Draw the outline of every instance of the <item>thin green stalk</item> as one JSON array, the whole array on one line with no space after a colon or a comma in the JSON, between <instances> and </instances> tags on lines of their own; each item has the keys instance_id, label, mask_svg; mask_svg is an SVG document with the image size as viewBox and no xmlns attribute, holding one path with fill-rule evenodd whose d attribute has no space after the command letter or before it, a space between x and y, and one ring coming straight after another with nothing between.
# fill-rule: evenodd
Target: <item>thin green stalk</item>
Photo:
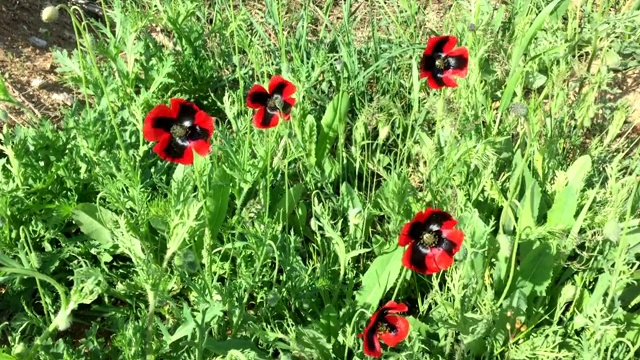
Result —
<instances>
[{"instance_id":1,"label":"thin green stalk","mask_svg":"<svg viewBox=\"0 0 640 360\"><path fill-rule=\"evenodd\" d=\"M76 35L77 48L80 54L82 47L81 47L77 29L81 29L82 38L87 49L86 52L90 57L95 73L99 75L96 77L100 84L103 91L103 95L106 99L110 122L114 130L123 158L123 159L127 159L127 147L126 147L121 134L121 129L117 126L115 114L112 108L112 104L106 84L99 68L97 59L91 45L91 40L88 35L87 21L82 10L76 6L69 8L64 5L59 5L60 7L65 9L69 14L72 20L75 35ZM83 22L78 23L78 20L73 15L73 10L76 10ZM86 80L84 75L83 78L83 90L86 90ZM88 97L85 91L85 99L88 104Z\"/></svg>"},{"instance_id":2,"label":"thin green stalk","mask_svg":"<svg viewBox=\"0 0 640 360\"><path fill-rule=\"evenodd\" d=\"M408 270L407 268L403 266L401 272L399 279L396 283L396 285L392 298L392 300L395 300L401 285L403 283L406 276L406 274Z\"/></svg>"},{"instance_id":3,"label":"thin green stalk","mask_svg":"<svg viewBox=\"0 0 640 360\"><path fill-rule=\"evenodd\" d=\"M149 304L148 309L148 313L145 325L146 333L146 342L145 346L146 358L147 360L151 360L155 359L152 348L152 340L153 338L151 329L153 322L155 312L156 302L156 298L154 293L150 287L147 288L147 293Z\"/></svg>"}]
</instances>

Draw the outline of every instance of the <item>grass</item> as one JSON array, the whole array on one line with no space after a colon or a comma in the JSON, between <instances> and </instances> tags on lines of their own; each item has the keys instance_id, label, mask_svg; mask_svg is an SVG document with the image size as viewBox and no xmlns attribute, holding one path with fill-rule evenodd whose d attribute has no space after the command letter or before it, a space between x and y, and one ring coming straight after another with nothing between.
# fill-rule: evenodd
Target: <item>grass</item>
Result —
<instances>
[{"instance_id":1,"label":"grass","mask_svg":"<svg viewBox=\"0 0 640 360\"><path fill-rule=\"evenodd\" d=\"M107 23L76 22L79 49L55 54L62 78L80 94L59 128L40 118L34 126L4 127L0 143L0 341L1 359L334 359L363 359L362 340L357 338L374 310L391 299L408 304L411 333L397 348L383 348L385 358L422 359L630 359L640 357L640 155L635 150L638 140L627 128L628 109L620 102L608 102L615 73L638 65L640 1L513 1L508 5L485 1L453 1L450 9L408 1L326 2L135 1L113 0ZM142 122L148 110L176 96L192 100L216 118L212 154L187 167L161 161L141 135ZM430 205L452 213L467 236L452 268L428 277L403 270L397 240L402 225ZM469 74L456 89L429 90L416 70L427 39L435 34L454 34L470 53ZM254 129L245 94L255 82L265 84L272 74L281 74L298 85L292 119L267 132Z\"/></svg>"}]
</instances>

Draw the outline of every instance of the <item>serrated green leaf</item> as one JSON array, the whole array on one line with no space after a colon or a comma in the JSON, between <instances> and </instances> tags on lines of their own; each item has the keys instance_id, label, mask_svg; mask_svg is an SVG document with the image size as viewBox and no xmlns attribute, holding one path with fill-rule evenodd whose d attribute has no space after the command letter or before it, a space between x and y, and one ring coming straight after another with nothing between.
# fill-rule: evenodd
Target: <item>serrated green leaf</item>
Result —
<instances>
[{"instance_id":1,"label":"serrated green leaf","mask_svg":"<svg viewBox=\"0 0 640 360\"><path fill-rule=\"evenodd\" d=\"M106 289L107 284L100 270L96 268L82 268L80 269L74 270L73 281L74 284L71 290L70 295L71 303L75 305L80 304L89 304L96 300Z\"/></svg>"},{"instance_id":2,"label":"serrated green leaf","mask_svg":"<svg viewBox=\"0 0 640 360\"><path fill-rule=\"evenodd\" d=\"M183 322L178 328L168 341L168 345L184 337L188 336L192 333L196 326L195 321L187 304L183 302L183 310L182 312Z\"/></svg>"},{"instance_id":3,"label":"serrated green leaf","mask_svg":"<svg viewBox=\"0 0 640 360\"><path fill-rule=\"evenodd\" d=\"M112 212L104 208L100 208L94 204L88 203L81 203L76 206L72 213L72 217L83 233L93 239L99 242L103 247L108 248L114 245L111 232L109 229L116 217Z\"/></svg>"},{"instance_id":4,"label":"serrated green leaf","mask_svg":"<svg viewBox=\"0 0 640 360\"><path fill-rule=\"evenodd\" d=\"M395 282L399 275L402 267L402 256L405 248L399 247L392 252L379 256L372 262L367 271L362 278L362 286L356 295L356 301L359 305L371 308L377 308L382 298Z\"/></svg>"}]
</instances>

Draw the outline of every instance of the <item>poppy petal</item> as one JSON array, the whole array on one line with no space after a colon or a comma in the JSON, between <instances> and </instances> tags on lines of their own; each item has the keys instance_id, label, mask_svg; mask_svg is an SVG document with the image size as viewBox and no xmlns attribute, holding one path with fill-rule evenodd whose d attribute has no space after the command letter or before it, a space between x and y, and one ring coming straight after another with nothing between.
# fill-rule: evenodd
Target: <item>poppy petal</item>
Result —
<instances>
[{"instance_id":1,"label":"poppy petal","mask_svg":"<svg viewBox=\"0 0 640 360\"><path fill-rule=\"evenodd\" d=\"M211 146L209 142L209 141L202 140L198 140L191 143L191 146L195 152L202 156L207 156L210 152Z\"/></svg>"},{"instance_id":2,"label":"poppy petal","mask_svg":"<svg viewBox=\"0 0 640 360\"><path fill-rule=\"evenodd\" d=\"M434 211L434 209L430 207L428 207L423 211L419 212L414 216L413 221L416 222L424 222Z\"/></svg>"},{"instance_id":3,"label":"poppy petal","mask_svg":"<svg viewBox=\"0 0 640 360\"><path fill-rule=\"evenodd\" d=\"M399 236L398 241L398 245L402 247L406 246L410 244L414 241L411 237L408 236L409 227L414 223L412 222L405 224L401 233Z\"/></svg>"},{"instance_id":4,"label":"poppy petal","mask_svg":"<svg viewBox=\"0 0 640 360\"><path fill-rule=\"evenodd\" d=\"M459 47L450 52L448 56L448 64L451 68L447 71L452 75L457 76L463 78L467 76L468 64L468 58L469 56L467 47Z\"/></svg>"},{"instance_id":5,"label":"poppy petal","mask_svg":"<svg viewBox=\"0 0 640 360\"><path fill-rule=\"evenodd\" d=\"M438 209L434 209L424 221L426 225L433 229L441 229L445 223L453 219L453 217L448 213Z\"/></svg>"},{"instance_id":6,"label":"poppy petal","mask_svg":"<svg viewBox=\"0 0 640 360\"><path fill-rule=\"evenodd\" d=\"M428 39L427 46L424 52L424 55L431 55L441 53L446 54L454 48L457 42L457 38L453 36L439 36Z\"/></svg>"},{"instance_id":7,"label":"poppy petal","mask_svg":"<svg viewBox=\"0 0 640 360\"><path fill-rule=\"evenodd\" d=\"M432 258L434 262L436 270L435 272L442 271L440 270L445 270L452 265L454 260L452 256L446 251L442 249L435 248L430 252L434 255L430 258Z\"/></svg>"},{"instance_id":8,"label":"poppy petal","mask_svg":"<svg viewBox=\"0 0 640 360\"><path fill-rule=\"evenodd\" d=\"M436 262L433 250L437 249L433 249L425 256L424 260L425 268L426 269L423 273L427 275L439 272L441 270L438 266L437 262Z\"/></svg>"},{"instance_id":9,"label":"poppy petal","mask_svg":"<svg viewBox=\"0 0 640 360\"><path fill-rule=\"evenodd\" d=\"M416 243L411 243L405 251L403 255L402 264L409 269L421 273L426 274L428 270L428 266L425 263L425 257L429 255L420 250L421 249L414 244Z\"/></svg>"},{"instance_id":10,"label":"poppy petal","mask_svg":"<svg viewBox=\"0 0 640 360\"><path fill-rule=\"evenodd\" d=\"M247 97L246 103L248 107L254 109L258 109L261 107L266 107L270 96L266 89L262 85L256 84L249 90Z\"/></svg>"},{"instance_id":11,"label":"poppy petal","mask_svg":"<svg viewBox=\"0 0 640 360\"><path fill-rule=\"evenodd\" d=\"M453 217L451 217L450 220L447 220L442 223L440 227L443 230L449 229L453 229L458 223L457 220L453 219Z\"/></svg>"},{"instance_id":12,"label":"poppy petal","mask_svg":"<svg viewBox=\"0 0 640 360\"><path fill-rule=\"evenodd\" d=\"M207 131L208 136L207 137L207 141L209 137L210 138L213 133L215 128L213 120L215 119L203 111L198 111L195 116L194 121L194 125L198 126L198 127Z\"/></svg>"},{"instance_id":13,"label":"poppy petal","mask_svg":"<svg viewBox=\"0 0 640 360\"><path fill-rule=\"evenodd\" d=\"M285 79L280 75L276 75L271 78L269 85L269 93L272 95L276 94L281 95L283 99L287 99L291 97L296 91L296 86L291 82Z\"/></svg>"},{"instance_id":14,"label":"poppy petal","mask_svg":"<svg viewBox=\"0 0 640 360\"><path fill-rule=\"evenodd\" d=\"M430 88L436 90L443 88L445 84L440 77L436 76L432 76L434 75L430 73L428 73L427 79L427 83L429 87Z\"/></svg>"},{"instance_id":15,"label":"poppy petal","mask_svg":"<svg viewBox=\"0 0 640 360\"><path fill-rule=\"evenodd\" d=\"M253 116L253 122L254 126L260 129L268 129L277 126L279 122L279 118L277 113L271 113L267 111L265 107L261 107Z\"/></svg>"},{"instance_id":16,"label":"poppy petal","mask_svg":"<svg viewBox=\"0 0 640 360\"><path fill-rule=\"evenodd\" d=\"M443 74L441 78L445 86L453 88L456 88L458 85L456 81L452 75L451 77L451 73L449 70L448 72Z\"/></svg>"},{"instance_id":17,"label":"poppy petal","mask_svg":"<svg viewBox=\"0 0 640 360\"><path fill-rule=\"evenodd\" d=\"M169 135L166 135L154 146L153 151L163 159L167 161L190 165L193 163L193 154L188 143L181 142L176 140Z\"/></svg>"},{"instance_id":18,"label":"poppy petal","mask_svg":"<svg viewBox=\"0 0 640 360\"><path fill-rule=\"evenodd\" d=\"M394 347L406 338L409 332L410 325L407 319L401 316L393 315L385 316L385 320L391 325L395 328L393 332L385 332L379 335L380 340L390 347Z\"/></svg>"},{"instance_id":19,"label":"poppy petal","mask_svg":"<svg viewBox=\"0 0 640 360\"><path fill-rule=\"evenodd\" d=\"M364 344L363 349L365 354L374 358L378 358L382 356L382 351L380 342L377 334L377 330L375 326L366 329L364 333Z\"/></svg>"},{"instance_id":20,"label":"poppy petal","mask_svg":"<svg viewBox=\"0 0 640 360\"><path fill-rule=\"evenodd\" d=\"M296 99L294 98L291 98L283 100L283 105L281 110L283 114L289 115L290 111L291 113L292 108L295 104L296 103Z\"/></svg>"},{"instance_id":21,"label":"poppy petal","mask_svg":"<svg viewBox=\"0 0 640 360\"><path fill-rule=\"evenodd\" d=\"M461 246L465 236L463 232L464 231L462 231L458 229L443 229L442 231L443 237L449 240L455 244L456 246L456 250L455 248L454 255L458 251Z\"/></svg>"},{"instance_id":22,"label":"poppy petal","mask_svg":"<svg viewBox=\"0 0 640 360\"><path fill-rule=\"evenodd\" d=\"M173 109L170 108L163 104L160 104L152 109L145 118L143 126L143 132L144 138L148 141L158 141L169 132L171 126L175 121L176 116Z\"/></svg>"},{"instance_id":23,"label":"poppy petal","mask_svg":"<svg viewBox=\"0 0 640 360\"><path fill-rule=\"evenodd\" d=\"M387 313L391 313L404 312L408 311L408 307L406 304L402 303L396 303L395 301L391 300L386 303L382 308L383 311L384 309Z\"/></svg>"},{"instance_id":24,"label":"poppy petal","mask_svg":"<svg viewBox=\"0 0 640 360\"><path fill-rule=\"evenodd\" d=\"M183 106L192 109L196 111L194 113L200 110L197 105L184 99L180 98L174 98L170 100L171 107L173 111L174 111L177 115L179 111Z\"/></svg>"}]
</instances>

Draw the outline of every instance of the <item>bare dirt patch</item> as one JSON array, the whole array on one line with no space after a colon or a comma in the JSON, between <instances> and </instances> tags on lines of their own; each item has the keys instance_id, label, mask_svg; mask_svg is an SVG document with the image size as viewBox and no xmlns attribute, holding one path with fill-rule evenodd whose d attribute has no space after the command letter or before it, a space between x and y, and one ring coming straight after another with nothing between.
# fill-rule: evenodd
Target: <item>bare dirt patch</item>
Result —
<instances>
[{"instance_id":1,"label":"bare dirt patch","mask_svg":"<svg viewBox=\"0 0 640 360\"><path fill-rule=\"evenodd\" d=\"M51 23L44 23L40 16L42 9L51 3L40 0L9 0L0 2L0 72L11 95L24 105L34 114L38 117L44 116L50 118L55 122L60 120L60 108L69 105L73 98L70 91L62 86L58 81L58 77L54 70L52 51L57 48L72 50L76 45L71 19L66 12L60 10L58 19ZM0 108L8 112L10 123L16 123L23 124L27 123L28 116L22 109L0 102Z\"/></svg>"}]
</instances>

